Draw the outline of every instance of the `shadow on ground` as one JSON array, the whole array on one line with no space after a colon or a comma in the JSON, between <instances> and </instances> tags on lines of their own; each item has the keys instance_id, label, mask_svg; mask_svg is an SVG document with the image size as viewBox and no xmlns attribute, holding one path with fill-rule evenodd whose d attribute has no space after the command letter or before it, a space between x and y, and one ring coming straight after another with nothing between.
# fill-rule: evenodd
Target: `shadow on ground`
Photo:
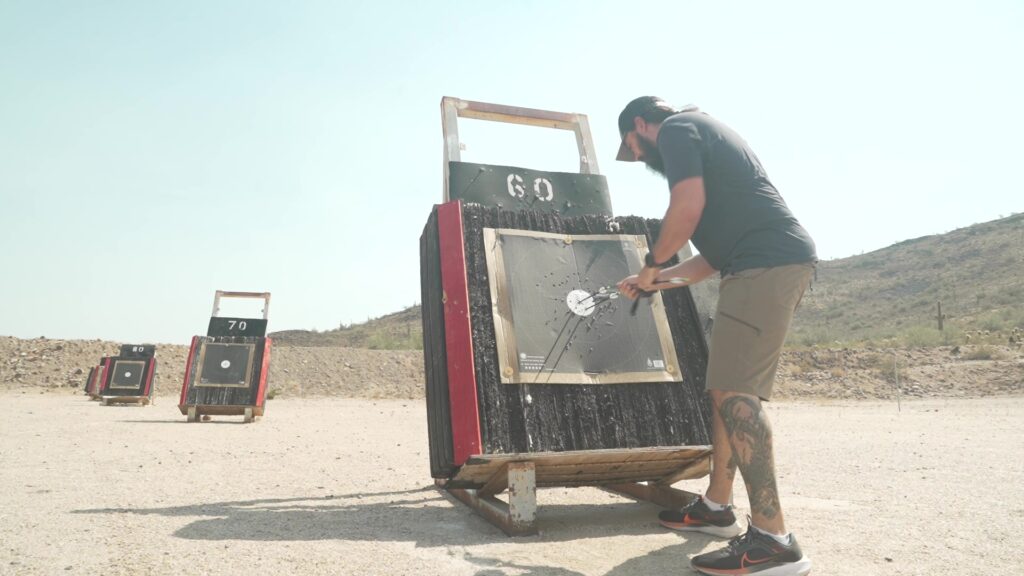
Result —
<instances>
[{"instance_id":1,"label":"shadow on ground","mask_svg":"<svg viewBox=\"0 0 1024 576\"><path fill-rule=\"evenodd\" d=\"M336 539L349 540L414 542L423 547L514 542L558 542L611 536L656 534L664 532L653 520L658 508L652 505L624 500L611 500L607 503L576 505L541 504L537 510L541 535L512 539L464 506L432 486L401 491L359 493L310 497L243 500L157 508L111 508L74 510L75 514L113 515L119 514L201 518L177 530L173 536L194 540L307 541Z\"/></svg>"}]
</instances>

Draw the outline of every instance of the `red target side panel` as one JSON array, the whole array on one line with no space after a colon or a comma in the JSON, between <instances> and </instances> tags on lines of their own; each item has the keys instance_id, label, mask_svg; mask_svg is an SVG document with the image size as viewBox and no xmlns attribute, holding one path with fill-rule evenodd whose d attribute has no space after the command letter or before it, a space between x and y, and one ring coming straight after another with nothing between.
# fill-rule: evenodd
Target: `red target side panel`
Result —
<instances>
[{"instance_id":1,"label":"red target side panel","mask_svg":"<svg viewBox=\"0 0 1024 576\"><path fill-rule=\"evenodd\" d=\"M100 394L106 393L112 376L113 368L113 357L104 357L102 365L104 367L102 378L98 385L98 389Z\"/></svg>"},{"instance_id":2,"label":"red target side panel","mask_svg":"<svg viewBox=\"0 0 1024 576\"><path fill-rule=\"evenodd\" d=\"M185 373L180 396L179 407L185 414L188 388L191 376L191 372L194 358L199 342L199 336L193 336L189 352L186 363Z\"/></svg>"},{"instance_id":3,"label":"red target side panel","mask_svg":"<svg viewBox=\"0 0 1024 576\"><path fill-rule=\"evenodd\" d=\"M453 201L438 206L437 212L442 283L444 294L444 316L454 464L461 467L471 455L481 454L481 438L475 370L473 356L471 322L463 234L461 202Z\"/></svg>"},{"instance_id":4,"label":"red target side panel","mask_svg":"<svg viewBox=\"0 0 1024 576\"><path fill-rule=\"evenodd\" d=\"M269 372L270 358L272 339L268 337L263 341L263 352L262 363L260 371L260 378L257 391L256 400L256 406L261 407L264 405Z\"/></svg>"},{"instance_id":5,"label":"red target side panel","mask_svg":"<svg viewBox=\"0 0 1024 576\"><path fill-rule=\"evenodd\" d=\"M155 357L151 357L147 363L147 369L144 381L142 396L151 396L153 390L152 386L156 368L157 361Z\"/></svg>"}]
</instances>

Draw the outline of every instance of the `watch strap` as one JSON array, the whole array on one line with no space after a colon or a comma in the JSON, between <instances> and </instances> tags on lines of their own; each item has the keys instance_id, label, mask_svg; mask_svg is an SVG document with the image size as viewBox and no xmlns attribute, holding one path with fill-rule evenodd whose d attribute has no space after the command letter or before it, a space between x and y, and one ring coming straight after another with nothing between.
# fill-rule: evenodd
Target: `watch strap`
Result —
<instances>
[{"instance_id":1,"label":"watch strap","mask_svg":"<svg viewBox=\"0 0 1024 576\"><path fill-rule=\"evenodd\" d=\"M668 266L671 259L664 261L666 262L659 263L655 262L654 257L653 250L645 254L644 263L646 267L663 269Z\"/></svg>"}]
</instances>

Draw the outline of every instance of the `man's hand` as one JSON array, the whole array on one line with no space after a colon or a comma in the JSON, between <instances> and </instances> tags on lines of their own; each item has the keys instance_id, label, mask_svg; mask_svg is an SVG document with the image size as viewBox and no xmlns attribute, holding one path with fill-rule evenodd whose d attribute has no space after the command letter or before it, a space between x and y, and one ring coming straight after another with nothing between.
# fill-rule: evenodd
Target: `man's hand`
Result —
<instances>
[{"instance_id":1,"label":"man's hand","mask_svg":"<svg viewBox=\"0 0 1024 576\"><path fill-rule=\"evenodd\" d=\"M630 299L634 300L648 293L658 289L654 284L658 277L659 269L644 267L639 274L628 276L618 283L617 287L620 293ZM644 288L644 281L648 287Z\"/></svg>"},{"instance_id":2,"label":"man's hand","mask_svg":"<svg viewBox=\"0 0 1024 576\"><path fill-rule=\"evenodd\" d=\"M641 290L637 287L638 275L632 275L625 278L618 283L617 287L620 293L633 301L641 295Z\"/></svg>"},{"instance_id":3,"label":"man's hand","mask_svg":"<svg viewBox=\"0 0 1024 576\"><path fill-rule=\"evenodd\" d=\"M637 277L637 287L641 290L649 293L658 289L653 285L658 279L660 271L658 268L650 267L643 267Z\"/></svg>"}]
</instances>

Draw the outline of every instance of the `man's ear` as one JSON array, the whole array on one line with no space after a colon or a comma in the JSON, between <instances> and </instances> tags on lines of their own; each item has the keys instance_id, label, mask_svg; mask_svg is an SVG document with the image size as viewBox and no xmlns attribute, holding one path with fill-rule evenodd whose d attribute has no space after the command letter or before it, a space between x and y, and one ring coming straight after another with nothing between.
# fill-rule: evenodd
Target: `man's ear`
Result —
<instances>
[{"instance_id":1,"label":"man's ear","mask_svg":"<svg viewBox=\"0 0 1024 576\"><path fill-rule=\"evenodd\" d=\"M635 116L634 119L634 128L638 133L642 133L646 127L647 123L641 116Z\"/></svg>"}]
</instances>

